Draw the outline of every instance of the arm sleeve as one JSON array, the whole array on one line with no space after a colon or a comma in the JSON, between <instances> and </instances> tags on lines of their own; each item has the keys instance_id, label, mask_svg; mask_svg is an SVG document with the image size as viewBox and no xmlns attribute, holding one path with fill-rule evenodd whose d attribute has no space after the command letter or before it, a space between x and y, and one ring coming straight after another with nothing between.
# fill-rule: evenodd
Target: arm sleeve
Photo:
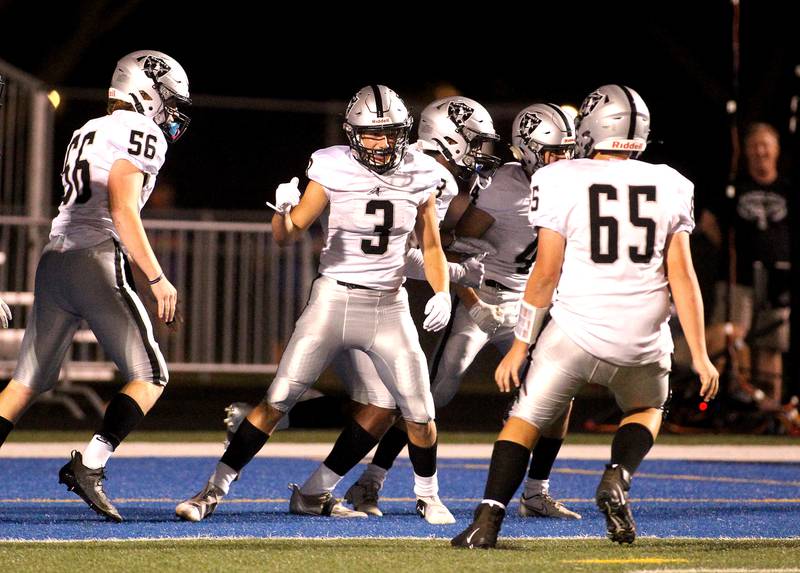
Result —
<instances>
[{"instance_id":1,"label":"arm sleeve","mask_svg":"<svg viewBox=\"0 0 800 573\"><path fill-rule=\"evenodd\" d=\"M406 263L404 273L407 278L418 280L426 280L424 269L424 256L420 248L412 248L407 251L405 257ZM462 279L465 273L464 269L461 264L453 262L448 262L448 273L451 282L457 283Z\"/></svg>"}]
</instances>

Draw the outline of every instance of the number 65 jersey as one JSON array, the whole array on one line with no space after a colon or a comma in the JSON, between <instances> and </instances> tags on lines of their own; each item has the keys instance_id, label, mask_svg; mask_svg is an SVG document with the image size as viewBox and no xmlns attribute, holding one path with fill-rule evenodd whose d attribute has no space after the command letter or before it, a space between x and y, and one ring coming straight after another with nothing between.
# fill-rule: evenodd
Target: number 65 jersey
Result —
<instances>
[{"instance_id":1,"label":"number 65 jersey","mask_svg":"<svg viewBox=\"0 0 800 573\"><path fill-rule=\"evenodd\" d=\"M52 224L50 238L64 236L63 249L68 250L91 247L111 238L121 241L110 215L108 185L109 173L114 162L119 159L127 160L144 173L144 180L138 208L143 207L155 187L156 177L165 159L167 143L163 133L151 119L131 111L117 110L113 114L91 120L74 133L66 152L62 174L64 194L58 213Z\"/></svg>"},{"instance_id":2,"label":"number 65 jersey","mask_svg":"<svg viewBox=\"0 0 800 573\"><path fill-rule=\"evenodd\" d=\"M601 160L580 159L559 162L536 171L531 181L531 208L529 219L534 226L547 228L557 232L567 240L562 271L551 311L552 318L573 341L594 356L620 366L634 366L656 362L672 351L673 345L668 326L670 299L664 262L665 246L669 236L682 231L691 232L693 228L693 183L668 166L650 164L634 160Z\"/></svg>"},{"instance_id":3,"label":"number 65 jersey","mask_svg":"<svg viewBox=\"0 0 800 573\"><path fill-rule=\"evenodd\" d=\"M320 257L319 274L341 281L379 290L397 290L404 281L405 256L409 235L414 230L418 209L422 205L443 186L440 167L433 158L413 149L408 150L399 166L387 174L377 175L354 160L349 146L334 146L316 151L312 156L307 172L308 178L320 184L324 189L330 203L326 241Z\"/></svg>"}]
</instances>

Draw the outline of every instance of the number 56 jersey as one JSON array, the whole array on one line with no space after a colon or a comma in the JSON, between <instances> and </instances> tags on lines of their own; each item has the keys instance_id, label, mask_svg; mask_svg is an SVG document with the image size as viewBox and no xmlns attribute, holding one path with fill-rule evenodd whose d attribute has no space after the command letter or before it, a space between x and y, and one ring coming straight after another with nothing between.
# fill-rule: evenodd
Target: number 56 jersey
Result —
<instances>
[{"instance_id":1,"label":"number 56 jersey","mask_svg":"<svg viewBox=\"0 0 800 573\"><path fill-rule=\"evenodd\" d=\"M66 152L62 174L64 194L58 213L52 224L50 238L64 236L63 250L79 249L96 245L110 238L121 241L110 215L108 177L114 162L120 159L127 160L144 173L144 180L139 203L139 210L143 207L155 187L156 176L164 162L167 148L167 142L162 132L152 120L134 112L119 110L112 114L91 120L74 133Z\"/></svg>"},{"instance_id":2,"label":"number 56 jersey","mask_svg":"<svg viewBox=\"0 0 800 573\"><path fill-rule=\"evenodd\" d=\"M377 175L354 160L349 146L334 146L314 152L307 171L308 178L320 184L324 189L330 204L326 241L320 257L320 274L344 282L379 290L397 290L404 280L405 256L409 235L414 229L418 210L443 184L440 168L435 160L416 150L408 150L399 166L387 174Z\"/></svg>"},{"instance_id":3,"label":"number 56 jersey","mask_svg":"<svg viewBox=\"0 0 800 573\"><path fill-rule=\"evenodd\" d=\"M693 228L693 184L671 167L632 160L601 160L580 159L559 162L536 171L531 181L531 209L529 219L534 226L547 228L557 232L567 240L561 276L551 310L551 317L573 341L594 356L621 366L632 366L656 362L672 351L673 345L668 326L670 299L664 263L665 246L669 236L682 231L691 232Z\"/></svg>"}]
</instances>

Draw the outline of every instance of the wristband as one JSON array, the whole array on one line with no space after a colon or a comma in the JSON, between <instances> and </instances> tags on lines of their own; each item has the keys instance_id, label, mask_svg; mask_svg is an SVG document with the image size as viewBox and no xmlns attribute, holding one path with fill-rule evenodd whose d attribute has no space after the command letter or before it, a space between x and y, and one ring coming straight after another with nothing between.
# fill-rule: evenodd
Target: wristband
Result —
<instances>
[{"instance_id":1,"label":"wristband","mask_svg":"<svg viewBox=\"0 0 800 573\"><path fill-rule=\"evenodd\" d=\"M544 308L535 307L522 299L520 307L519 316L514 332L515 338L519 339L527 344L532 344L537 338L543 326L549 311L549 306Z\"/></svg>"}]
</instances>

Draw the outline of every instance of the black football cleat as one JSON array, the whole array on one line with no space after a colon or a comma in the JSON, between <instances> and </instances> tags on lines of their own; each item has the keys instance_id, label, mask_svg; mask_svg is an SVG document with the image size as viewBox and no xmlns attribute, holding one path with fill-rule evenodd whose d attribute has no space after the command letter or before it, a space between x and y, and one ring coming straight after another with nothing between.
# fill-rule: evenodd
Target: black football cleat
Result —
<instances>
[{"instance_id":1,"label":"black football cleat","mask_svg":"<svg viewBox=\"0 0 800 573\"><path fill-rule=\"evenodd\" d=\"M633 518L628 499L628 492L630 488L631 477L628 471L618 464L608 464L596 491L596 503L600 511L606 516L607 536L612 542L633 544L636 534L636 525Z\"/></svg>"},{"instance_id":2,"label":"black football cleat","mask_svg":"<svg viewBox=\"0 0 800 573\"><path fill-rule=\"evenodd\" d=\"M500 507L491 504L481 503L475 510L473 522L462 532L451 540L452 547L473 549L475 548L486 549L495 548L497 541L497 537L499 533L503 519L505 515L505 510Z\"/></svg>"},{"instance_id":3,"label":"black football cleat","mask_svg":"<svg viewBox=\"0 0 800 573\"><path fill-rule=\"evenodd\" d=\"M83 465L81 453L73 449L70 461L59 470L59 483L67 485L68 490L76 494L86 502L94 511L110 520L117 522L122 522L123 518L111 502L104 491L102 482L105 478L104 468L90 469Z\"/></svg>"}]
</instances>

